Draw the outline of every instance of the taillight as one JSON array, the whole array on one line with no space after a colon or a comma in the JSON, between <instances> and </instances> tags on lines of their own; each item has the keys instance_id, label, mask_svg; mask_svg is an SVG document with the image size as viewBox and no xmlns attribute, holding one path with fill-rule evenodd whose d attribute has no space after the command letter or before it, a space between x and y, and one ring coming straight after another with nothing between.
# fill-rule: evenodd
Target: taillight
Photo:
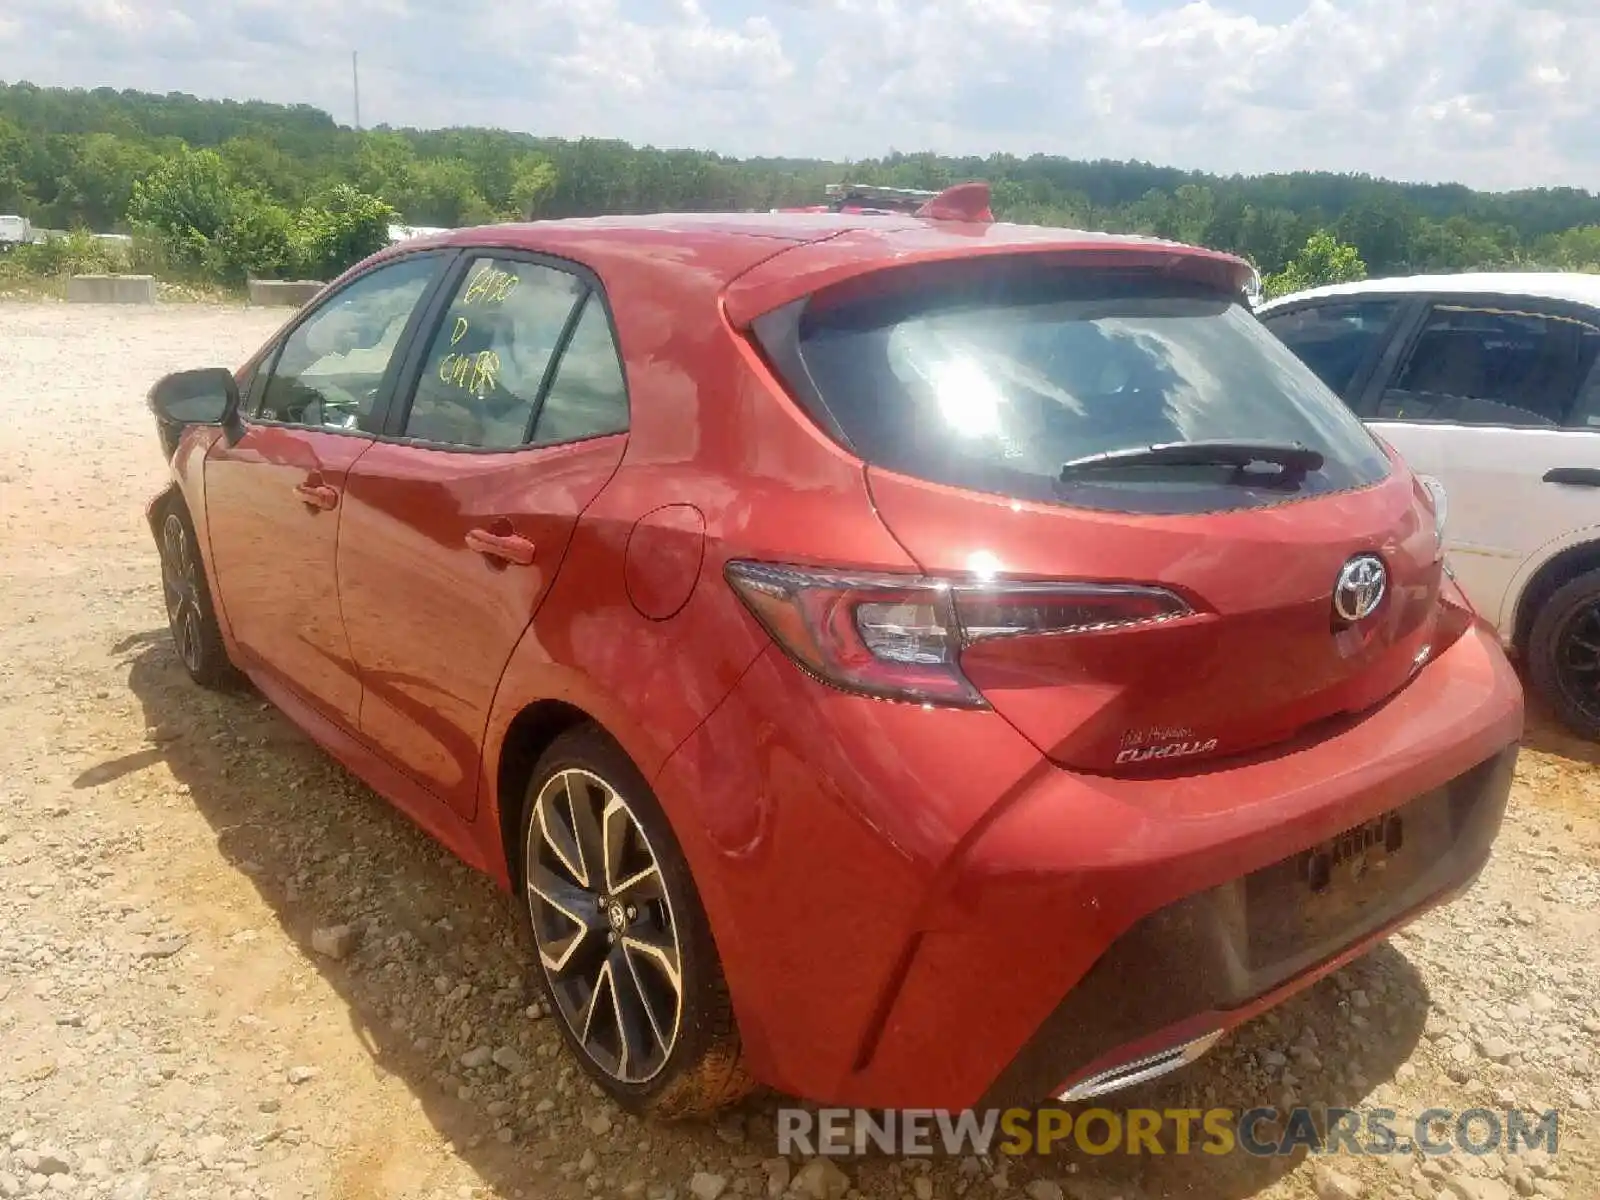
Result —
<instances>
[{"instance_id":1,"label":"taillight","mask_svg":"<svg viewBox=\"0 0 1600 1200\"><path fill-rule=\"evenodd\" d=\"M731 560L725 570L726 577L755 616L796 663L816 677L841 689L873 696L977 708L986 704L958 668L959 643L950 582L889 574L833 572Z\"/></svg>"},{"instance_id":2,"label":"taillight","mask_svg":"<svg viewBox=\"0 0 1600 1200\"><path fill-rule=\"evenodd\" d=\"M1002 637L1078 634L1169 620L1192 612L1180 597L1159 587L1120 584L969 582L925 577L793 567L737 560L728 562L724 574L753 614L796 663L819 679L841 689L877 697L980 709L988 704L959 668L960 651L977 642Z\"/></svg>"}]
</instances>

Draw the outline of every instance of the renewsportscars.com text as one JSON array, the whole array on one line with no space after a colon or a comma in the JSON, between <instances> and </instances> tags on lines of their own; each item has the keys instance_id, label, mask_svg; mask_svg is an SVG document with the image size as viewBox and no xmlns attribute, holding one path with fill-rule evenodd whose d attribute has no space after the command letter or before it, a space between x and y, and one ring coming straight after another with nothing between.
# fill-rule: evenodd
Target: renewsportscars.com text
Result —
<instances>
[{"instance_id":1,"label":"renewsportscars.com text","mask_svg":"<svg viewBox=\"0 0 1600 1200\"><path fill-rule=\"evenodd\" d=\"M1064 1153L1150 1155L1178 1154L1282 1156L1304 1149L1315 1154L1388 1155L1420 1151L1426 1155L1557 1152L1559 1137L1559 1111L1430 1108L1407 1118L1390 1109L1296 1108L1285 1110L1263 1107L1248 1109L1088 1109L1077 1113L1058 1109L946 1110L780 1109L778 1115L778 1153L842 1157L872 1152L900 1156Z\"/></svg>"}]
</instances>

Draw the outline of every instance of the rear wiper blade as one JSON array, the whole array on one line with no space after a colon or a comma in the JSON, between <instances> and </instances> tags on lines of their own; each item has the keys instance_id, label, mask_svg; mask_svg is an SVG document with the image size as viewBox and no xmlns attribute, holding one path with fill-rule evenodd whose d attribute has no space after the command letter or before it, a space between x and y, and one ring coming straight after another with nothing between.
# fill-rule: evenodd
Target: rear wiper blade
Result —
<instances>
[{"instance_id":1,"label":"rear wiper blade","mask_svg":"<svg viewBox=\"0 0 1600 1200\"><path fill-rule=\"evenodd\" d=\"M1281 482L1287 477L1299 478L1322 467L1325 460L1321 453L1302 444L1250 439L1214 439L1130 447L1086 456L1064 463L1059 478L1063 482L1104 471L1143 466L1232 466L1242 471L1253 463L1267 463L1281 468L1276 478Z\"/></svg>"}]
</instances>

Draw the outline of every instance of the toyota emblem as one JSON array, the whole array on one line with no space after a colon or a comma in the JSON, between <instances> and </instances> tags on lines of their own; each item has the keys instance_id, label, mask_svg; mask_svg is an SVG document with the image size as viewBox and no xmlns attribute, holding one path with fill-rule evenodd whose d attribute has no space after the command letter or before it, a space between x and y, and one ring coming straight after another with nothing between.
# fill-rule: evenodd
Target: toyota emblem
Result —
<instances>
[{"instance_id":1,"label":"toyota emblem","mask_svg":"<svg viewBox=\"0 0 1600 1200\"><path fill-rule=\"evenodd\" d=\"M1387 571L1382 559L1369 553L1356 556L1345 563L1340 572L1333 592L1333 605L1336 613L1342 620L1352 623L1359 622L1372 614L1379 606L1386 592Z\"/></svg>"}]
</instances>

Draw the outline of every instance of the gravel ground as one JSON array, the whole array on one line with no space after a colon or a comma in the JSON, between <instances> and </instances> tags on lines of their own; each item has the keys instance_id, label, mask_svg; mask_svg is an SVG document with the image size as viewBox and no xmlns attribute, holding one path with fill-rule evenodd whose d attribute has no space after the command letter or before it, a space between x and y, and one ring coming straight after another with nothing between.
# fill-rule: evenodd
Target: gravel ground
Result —
<instances>
[{"instance_id":1,"label":"gravel ground","mask_svg":"<svg viewBox=\"0 0 1600 1200\"><path fill-rule=\"evenodd\" d=\"M713 1125L644 1125L606 1105L577 1075L531 995L507 903L318 751L255 696L216 697L190 686L171 652L142 505L164 476L143 390L168 369L239 361L270 333L279 315L202 305L133 310L0 303L0 893L0 1196L621 1197L625 1200L876 1197L1131 1200L1146 1197L1600 1197L1600 754L1534 718L1508 821L1491 866L1470 895L1231 1039L1194 1068L1118 1101L1161 1108L1314 1103L1387 1106L1407 1118L1428 1108L1561 1108L1558 1154L1316 1159L1194 1156L844 1162L844 1171L774 1159L776 1097L759 1097Z\"/></svg>"}]
</instances>

